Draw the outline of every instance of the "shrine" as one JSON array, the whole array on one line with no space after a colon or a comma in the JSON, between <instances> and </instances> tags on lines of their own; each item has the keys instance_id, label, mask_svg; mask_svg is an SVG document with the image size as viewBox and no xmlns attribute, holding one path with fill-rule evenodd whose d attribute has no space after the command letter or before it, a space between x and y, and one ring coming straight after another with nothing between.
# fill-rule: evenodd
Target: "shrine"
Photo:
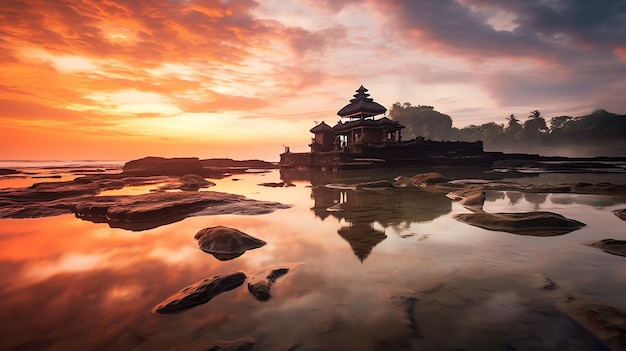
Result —
<instances>
[{"instance_id":1,"label":"shrine","mask_svg":"<svg viewBox=\"0 0 626 351\"><path fill-rule=\"evenodd\" d=\"M443 142L426 140L422 137L418 137L412 140L403 141L401 132L405 126L386 117L386 108L373 100L365 87L361 85L348 103L336 113L341 119L332 127L323 121L309 130L314 135L309 146L311 152L303 153L292 153L287 146L284 153L280 155L279 167L334 169L362 167L369 167L379 165L401 165L427 161L429 157L446 155L451 157L460 156L466 157L483 153L482 142ZM380 114L384 116L376 119Z\"/></svg>"}]
</instances>

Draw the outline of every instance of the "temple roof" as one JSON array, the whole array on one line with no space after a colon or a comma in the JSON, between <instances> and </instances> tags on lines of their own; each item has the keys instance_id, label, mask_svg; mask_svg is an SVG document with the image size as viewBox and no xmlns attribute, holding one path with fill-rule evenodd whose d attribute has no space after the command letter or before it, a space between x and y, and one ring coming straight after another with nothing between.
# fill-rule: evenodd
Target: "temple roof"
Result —
<instances>
[{"instance_id":1,"label":"temple roof","mask_svg":"<svg viewBox=\"0 0 626 351\"><path fill-rule=\"evenodd\" d=\"M363 119L350 121L344 123L340 122L331 128L338 132L349 130L353 128L360 127L385 127L391 130L398 130L406 127L397 121L390 120L388 117L384 117L377 120L370 119L368 120Z\"/></svg>"},{"instance_id":2,"label":"temple roof","mask_svg":"<svg viewBox=\"0 0 626 351\"><path fill-rule=\"evenodd\" d=\"M327 124L323 121L311 129L310 130L311 133L314 133L326 131L332 131L333 129Z\"/></svg>"},{"instance_id":3,"label":"temple roof","mask_svg":"<svg viewBox=\"0 0 626 351\"><path fill-rule=\"evenodd\" d=\"M349 104L345 106L337 112L338 115L345 118L357 118L355 117L363 118L373 116L384 113L388 110L385 107L377 103L371 98L370 98L366 88L361 85L359 89L357 89L353 99L351 99Z\"/></svg>"}]
</instances>

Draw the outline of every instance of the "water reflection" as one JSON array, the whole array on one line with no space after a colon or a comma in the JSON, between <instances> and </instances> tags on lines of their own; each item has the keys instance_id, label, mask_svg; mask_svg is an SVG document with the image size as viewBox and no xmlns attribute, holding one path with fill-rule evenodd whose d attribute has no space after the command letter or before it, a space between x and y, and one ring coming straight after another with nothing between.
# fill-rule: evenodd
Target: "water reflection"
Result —
<instances>
[{"instance_id":1,"label":"water reflection","mask_svg":"<svg viewBox=\"0 0 626 351\"><path fill-rule=\"evenodd\" d=\"M375 246L384 240L387 236L384 229L391 228L399 234L410 228L411 224L427 222L450 213L452 209L451 201L442 194L436 194L412 188L405 188L382 190L345 190L316 186L311 189L311 196L314 201L314 205L311 209L315 216L323 220L330 216L334 217L347 224L338 229L338 234L349 243L354 253L361 261L365 260ZM383 230L377 229L378 226L382 226Z\"/></svg>"}]
</instances>

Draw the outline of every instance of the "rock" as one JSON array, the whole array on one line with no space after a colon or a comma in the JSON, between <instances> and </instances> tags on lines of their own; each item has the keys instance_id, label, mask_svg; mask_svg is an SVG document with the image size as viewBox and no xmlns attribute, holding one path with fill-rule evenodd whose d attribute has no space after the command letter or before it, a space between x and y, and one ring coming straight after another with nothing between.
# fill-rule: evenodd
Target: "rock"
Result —
<instances>
[{"instance_id":1,"label":"rock","mask_svg":"<svg viewBox=\"0 0 626 351\"><path fill-rule=\"evenodd\" d=\"M626 350L626 312L622 310L606 305L594 300L574 296L565 291L545 274L541 277L539 288L543 290L553 298L555 306L558 310L574 320L583 327L591 332L609 348L615 350Z\"/></svg>"},{"instance_id":2,"label":"rock","mask_svg":"<svg viewBox=\"0 0 626 351\"><path fill-rule=\"evenodd\" d=\"M380 189L395 188L394 183L386 180L381 180L377 181L363 182L353 185L355 189Z\"/></svg>"},{"instance_id":3,"label":"rock","mask_svg":"<svg viewBox=\"0 0 626 351\"><path fill-rule=\"evenodd\" d=\"M211 254L219 260L226 261L241 256L245 251L255 249L267 245L264 241L251 236L236 229L223 226L216 226L202 229L196 233L195 237L201 250Z\"/></svg>"},{"instance_id":4,"label":"rock","mask_svg":"<svg viewBox=\"0 0 626 351\"><path fill-rule=\"evenodd\" d=\"M204 279L191 285L187 286L154 307L152 311L155 314L172 314L182 312L198 305L206 303L216 296L223 292L231 290L243 284L247 277L243 272L238 272L233 274Z\"/></svg>"},{"instance_id":5,"label":"rock","mask_svg":"<svg viewBox=\"0 0 626 351\"><path fill-rule=\"evenodd\" d=\"M258 169L273 169L278 168L276 164L269 162L255 159L251 160L235 160L228 158L214 158L210 159L205 159L200 161L203 166L204 167L229 168L234 169L234 168L245 169L253 168Z\"/></svg>"},{"instance_id":6,"label":"rock","mask_svg":"<svg viewBox=\"0 0 626 351\"><path fill-rule=\"evenodd\" d=\"M471 208L482 209L485 199L485 194L483 186L473 186L468 188L462 189L448 193L446 196L454 201L458 201L462 205Z\"/></svg>"},{"instance_id":7,"label":"rock","mask_svg":"<svg viewBox=\"0 0 626 351\"><path fill-rule=\"evenodd\" d=\"M619 210L614 210L613 213L619 218L625 221L626 221L626 209L617 209Z\"/></svg>"},{"instance_id":8,"label":"rock","mask_svg":"<svg viewBox=\"0 0 626 351\"><path fill-rule=\"evenodd\" d=\"M222 341L202 340L191 343L173 348L167 351L251 351L255 349L256 341L255 339L249 337L231 341Z\"/></svg>"},{"instance_id":9,"label":"rock","mask_svg":"<svg viewBox=\"0 0 626 351\"><path fill-rule=\"evenodd\" d=\"M418 327L416 319L416 305L419 300L415 291L407 289L393 289L387 292L387 294L392 304L397 308L397 312L402 316L402 321L406 324L412 335L422 339L422 337Z\"/></svg>"},{"instance_id":10,"label":"rock","mask_svg":"<svg viewBox=\"0 0 626 351\"><path fill-rule=\"evenodd\" d=\"M454 215L454 218L462 222L475 226L489 230L507 232L522 235L547 236L562 235L581 228L586 225L580 222L555 213L537 211L539 212L515 213L487 213L483 212L477 213L466 213Z\"/></svg>"},{"instance_id":11,"label":"rock","mask_svg":"<svg viewBox=\"0 0 626 351\"><path fill-rule=\"evenodd\" d=\"M0 175L4 175L17 174L22 173L14 169L4 168L0 168Z\"/></svg>"},{"instance_id":12,"label":"rock","mask_svg":"<svg viewBox=\"0 0 626 351\"><path fill-rule=\"evenodd\" d=\"M248 283L248 289L257 300L262 301L268 301L271 297L270 291L272 286L280 276L286 275L290 268L279 268L271 271L268 275L261 279L255 277L252 281Z\"/></svg>"},{"instance_id":13,"label":"rock","mask_svg":"<svg viewBox=\"0 0 626 351\"><path fill-rule=\"evenodd\" d=\"M241 195L204 191L191 193L187 192L160 192L128 196L96 196L80 200L72 204L72 210L78 218L98 223L107 222L112 227L138 231L155 228L162 225L176 222L193 215L238 214L247 214L247 215L268 213L280 208L288 208L289 206L278 203L247 199Z\"/></svg>"},{"instance_id":14,"label":"rock","mask_svg":"<svg viewBox=\"0 0 626 351\"><path fill-rule=\"evenodd\" d=\"M608 239L604 239L596 242L586 243L586 244L593 247L596 247L608 253L620 256L626 256L626 241L622 240Z\"/></svg>"},{"instance_id":15,"label":"rock","mask_svg":"<svg viewBox=\"0 0 626 351\"><path fill-rule=\"evenodd\" d=\"M100 183L80 178L78 178L72 181L48 182L36 183L27 188L22 188L12 189L5 191L0 191L0 200L4 199L23 203L27 204L33 202L39 202L55 200L63 198L87 195L96 195L104 189Z\"/></svg>"},{"instance_id":16,"label":"rock","mask_svg":"<svg viewBox=\"0 0 626 351\"><path fill-rule=\"evenodd\" d=\"M295 185L291 183L287 182L265 182L267 183L262 183L258 184L259 186L272 187L295 187Z\"/></svg>"},{"instance_id":17,"label":"rock","mask_svg":"<svg viewBox=\"0 0 626 351\"><path fill-rule=\"evenodd\" d=\"M129 161L123 167L123 174L127 175L144 176L172 175L181 176L188 174L204 174L204 169L199 159L194 157L190 158L174 158L152 157L145 157L145 158Z\"/></svg>"},{"instance_id":18,"label":"rock","mask_svg":"<svg viewBox=\"0 0 626 351\"><path fill-rule=\"evenodd\" d=\"M248 283L248 289L257 300L261 301L265 301L269 300L271 296L270 292L272 284L269 280L263 279L252 283Z\"/></svg>"},{"instance_id":19,"label":"rock","mask_svg":"<svg viewBox=\"0 0 626 351\"><path fill-rule=\"evenodd\" d=\"M395 187L418 187L423 188L432 185L442 183L446 183L448 180L442 175L436 172L431 172L429 173L424 173L418 174L410 178L405 177L401 176L395 178Z\"/></svg>"},{"instance_id":20,"label":"rock","mask_svg":"<svg viewBox=\"0 0 626 351\"><path fill-rule=\"evenodd\" d=\"M215 183L208 181L201 176L196 174L186 174L181 179L181 183L179 187L180 190L189 191L196 191L202 188L207 188L215 185Z\"/></svg>"}]
</instances>

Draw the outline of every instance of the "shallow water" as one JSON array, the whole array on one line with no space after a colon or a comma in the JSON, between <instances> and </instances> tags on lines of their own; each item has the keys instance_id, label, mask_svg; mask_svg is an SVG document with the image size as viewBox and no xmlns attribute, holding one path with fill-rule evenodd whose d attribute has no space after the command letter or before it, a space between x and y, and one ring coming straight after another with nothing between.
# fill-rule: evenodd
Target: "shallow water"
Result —
<instances>
[{"instance_id":1,"label":"shallow water","mask_svg":"<svg viewBox=\"0 0 626 351\"><path fill-rule=\"evenodd\" d=\"M610 211L626 207L625 199L590 195L489 192L484 208L489 212L552 211L588 224L584 228L562 236L536 237L489 231L458 222L451 216L469 211L441 195L410 189L358 192L309 186L333 182L350 182L414 174L418 171L406 169L371 172L318 173L307 174L273 171L268 173L237 175L219 180L210 190L242 194L251 198L293 204L292 208L258 216L217 216L195 217L150 230L133 232L80 220L71 215L46 218L0 220L0 305L4 313L0 315L2 350L164 350L181 345L253 337L259 350L280 350L299 343L297 350L406 350L437 349L600 350L605 348L590 334L557 310L538 287L539 276L544 272L568 292L626 310L626 260L581 243L609 238L626 240L626 224ZM205 278L242 271L250 276L285 266L291 270L274 284L270 301L259 302L243 286L217 296L209 302L182 313L156 317L150 309L180 289ZM231 226L269 243L230 261L220 261L198 249L193 236L199 229L217 225ZM282 188L260 187L258 183L292 181L296 187ZM476 172L447 169L447 176L476 177ZM129 193L147 192L150 187L124 189ZM563 175L559 180L573 181L581 175ZM0 180L0 188L8 187L5 180Z\"/></svg>"}]
</instances>

